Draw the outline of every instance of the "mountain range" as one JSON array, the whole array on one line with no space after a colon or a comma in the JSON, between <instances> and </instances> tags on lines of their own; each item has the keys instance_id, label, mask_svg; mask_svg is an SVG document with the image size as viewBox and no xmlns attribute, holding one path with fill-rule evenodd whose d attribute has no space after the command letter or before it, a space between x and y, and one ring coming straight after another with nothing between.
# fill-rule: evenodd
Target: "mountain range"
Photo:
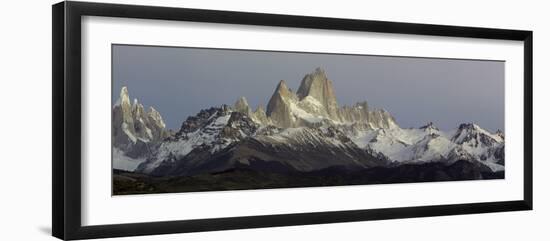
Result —
<instances>
[{"instance_id":1,"label":"mountain range","mask_svg":"<svg viewBox=\"0 0 550 241\"><path fill-rule=\"evenodd\" d=\"M504 173L504 134L500 131L492 133L473 123L465 123L450 131L441 131L431 122L419 128L401 128L391 114L383 109L370 108L366 101L359 102L352 106L339 106L332 83L323 69L317 68L311 73L305 75L297 91L293 93L284 80L279 81L265 109L261 105L252 110L245 97L241 97L232 105L223 105L207 108L184 120L179 130L168 131L160 113L151 107L147 110L135 99L131 105L127 86L121 89L119 98L112 108L113 168L154 177L188 177L239 170L283 175L324 172L343 173L371 172L382 168L401 171L403 167L428 168L438 171L432 181L445 180L451 175L453 180L460 180L464 168L473 169L476 175L462 178L467 179L483 179L483 173ZM461 164L455 173L448 173L447 168Z\"/></svg>"}]
</instances>

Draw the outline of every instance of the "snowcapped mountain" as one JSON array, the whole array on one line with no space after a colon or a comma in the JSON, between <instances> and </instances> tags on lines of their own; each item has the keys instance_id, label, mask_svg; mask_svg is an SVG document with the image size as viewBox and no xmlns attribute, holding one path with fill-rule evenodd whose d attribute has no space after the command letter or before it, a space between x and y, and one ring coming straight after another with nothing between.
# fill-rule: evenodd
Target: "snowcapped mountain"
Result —
<instances>
[{"instance_id":1,"label":"snowcapped mountain","mask_svg":"<svg viewBox=\"0 0 550 241\"><path fill-rule=\"evenodd\" d=\"M113 136L116 149L127 157L142 158L135 171L156 176L189 176L205 173L215 173L238 168L281 173L314 172L330 169L345 170L361 170L379 167L392 167L409 164L440 163L443 168L456 162L468 162L495 172L504 170L504 136L503 132L491 133L474 124L461 124L457 129L446 132L438 129L433 123L417 128L402 129L390 113L382 109L371 109L367 102L359 102L352 106L339 107L333 87L324 70L318 68L303 78L297 92L292 92L283 79L279 82L265 109L260 105L253 111L245 97L241 97L231 106L211 107L187 118L175 134L168 135L159 113L151 109L147 114L136 100L131 106L126 88L121 89L121 97L113 108Z\"/></svg>"},{"instance_id":2,"label":"snowcapped mountain","mask_svg":"<svg viewBox=\"0 0 550 241\"><path fill-rule=\"evenodd\" d=\"M193 151L197 152L206 151L207 155L216 153L216 152L225 148L234 142L239 141L255 132L258 127L258 125L248 117L250 116L234 111L225 105L219 108L213 108L202 110L195 116L189 117L182 125L179 131L173 136L165 140L158 148L152 157L146 162L139 166L137 170L143 172L152 172L164 162L168 163L183 159ZM202 160L198 160L198 164L202 164Z\"/></svg>"},{"instance_id":3,"label":"snowcapped mountain","mask_svg":"<svg viewBox=\"0 0 550 241\"><path fill-rule=\"evenodd\" d=\"M379 129L362 131L353 137L354 142L359 146L368 150L374 155L380 157L399 163L426 162L454 162L460 160L478 161L496 171L504 170L504 139L497 134L492 134L476 125L471 123L466 124L462 124L455 130L444 132L435 127L432 122L426 125L417 129L404 129L397 127L386 129Z\"/></svg>"},{"instance_id":4,"label":"snowcapped mountain","mask_svg":"<svg viewBox=\"0 0 550 241\"><path fill-rule=\"evenodd\" d=\"M393 117L386 110L369 110L367 102L362 102L358 103L352 107L339 107L335 95L332 85L332 81L328 79L324 70L317 68L314 72L306 75L303 79L297 92L293 93L287 86L285 81L281 80L277 86L275 91L268 103L266 113L274 125L282 128L301 127L314 127L319 126L322 122L336 125L344 125L357 124L364 128L388 128L397 126Z\"/></svg>"},{"instance_id":5,"label":"snowcapped mountain","mask_svg":"<svg viewBox=\"0 0 550 241\"><path fill-rule=\"evenodd\" d=\"M128 170L133 170L150 155L150 150L168 136L168 132L165 130L166 126L159 112L152 107L145 111L143 105L139 103L136 98L131 105L127 87L122 87L119 98L112 108L112 127L114 167L119 169Z\"/></svg>"},{"instance_id":6,"label":"snowcapped mountain","mask_svg":"<svg viewBox=\"0 0 550 241\"><path fill-rule=\"evenodd\" d=\"M317 128L309 127L282 128L272 125L262 125L260 121L255 119L249 115L237 111L235 107L222 106L221 108L212 108L202 111L196 116L188 118L174 137L168 139L163 142L152 157L138 167L137 171L160 176L171 175L190 175L206 172L217 172L244 165L254 169L262 169L277 170L282 172L297 171L312 171L334 166L367 168L387 163L374 158L363 149L357 147L343 132L331 125L322 126Z\"/></svg>"}]
</instances>

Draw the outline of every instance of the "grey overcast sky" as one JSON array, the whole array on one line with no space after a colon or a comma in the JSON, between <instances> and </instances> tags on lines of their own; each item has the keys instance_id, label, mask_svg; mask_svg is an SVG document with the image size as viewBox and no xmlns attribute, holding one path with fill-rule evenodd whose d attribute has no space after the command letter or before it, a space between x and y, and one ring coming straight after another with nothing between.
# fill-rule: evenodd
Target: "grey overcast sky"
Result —
<instances>
[{"instance_id":1,"label":"grey overcast sky","mask_svg":"<svg viewBox=\"0 0 550 241\"><path fill-rule=\"evenodd\" d=\"M152 106L160 112L169 128L178 129L184 120L202 109L223 104L232 104L241 96L245 96L254 110L259 103L265 107L280 79L284 79L292 90L296 91L304 75L311 72L317 67L325 69L327 75L333 82L337 99L340 105L352 105L357 102L366 100L371 107L385 109L393 115L401 127L418 127L430 121L443 130L450 130L457 127L460 123L473 122L490 131L504 130L504 62L492 61L370 56L254 51L141 46L113 45L113 85L112 102L116 101L122 86L127 85L131 99L137 98L146 108Z\"/></svg>"}]
</instances>

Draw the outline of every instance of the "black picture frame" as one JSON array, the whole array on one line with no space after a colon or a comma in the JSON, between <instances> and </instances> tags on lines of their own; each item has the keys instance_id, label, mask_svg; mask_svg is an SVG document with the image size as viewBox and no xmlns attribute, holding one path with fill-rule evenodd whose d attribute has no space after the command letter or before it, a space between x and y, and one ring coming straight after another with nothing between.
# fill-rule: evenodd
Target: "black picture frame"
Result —
<instances>
[{"instance_id":1,"label":"black picture frame","mask_svg":"<svg viewBox=\"0 0 550 241\"><path fill-rule=\"evenodd\" d=\"M237 229L330 223L465 214L527 210L533 210L532 171L532 110L532 74L533 32L529 31L407 23L314 17L206 10L80 2L61 2L52 6L53 39L52 44L53 113L52 164L53 185L52 206L52 232L55 237L66 240L177 233ZM307 28L318 29L359 31L437 36L442 36L524 41L524 188L523 199L495 202L374 209L256 216L153 222L141 222L136 219L136 223L92 226L82 226L81 221L81 132L81 20L82 16L95 16L185 21Z\"/></svg>"}]
</instances>

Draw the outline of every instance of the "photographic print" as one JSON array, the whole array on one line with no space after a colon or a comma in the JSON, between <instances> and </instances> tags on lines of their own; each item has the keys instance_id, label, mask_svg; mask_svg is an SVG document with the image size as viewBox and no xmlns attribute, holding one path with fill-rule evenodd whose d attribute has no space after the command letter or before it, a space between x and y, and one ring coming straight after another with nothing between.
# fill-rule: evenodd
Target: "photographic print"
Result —
<instances>
[{"instance_id":1,"label":"photographic print","mask_svg":"<svg viewBox=\"0 0 550 241\"><path fill-rule=\"evenodd\" d=\"M342 54L130 45L114 44L112 48L112 194L117 195L330 186L503 179L505 174L504 85L505 61Z\"/></svg>"}]
</instances>

